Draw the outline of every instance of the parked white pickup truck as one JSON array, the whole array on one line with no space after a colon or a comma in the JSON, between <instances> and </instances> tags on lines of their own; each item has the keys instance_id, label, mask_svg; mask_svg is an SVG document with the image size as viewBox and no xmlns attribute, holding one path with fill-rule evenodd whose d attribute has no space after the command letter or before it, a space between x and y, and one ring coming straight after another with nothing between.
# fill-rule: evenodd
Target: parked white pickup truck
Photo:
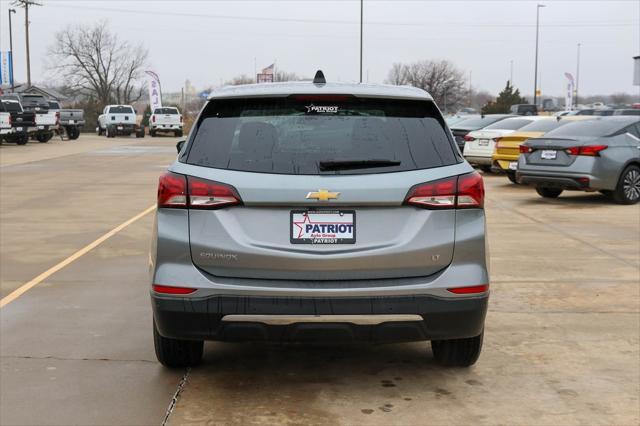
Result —
<instances>
[{"instance_id":1,"label":"parked white pickup truck","mask_svg":"<svg viewBox=\"0 0 640 426\"><path fill-rule=\"evenodd\" d=\"M98 135L104 134L109 138L119 135L129 136L135 132L136 138L144 137L144 127L138 126L136 114L134 108L130 105L107 105L104 109L102 114L98 117L98 121L96 130Z\"/></svg>"},{"instance_id":2,"label":"parked white pickup truck","mask_svg":"<svg viewBox=\"0 0 640 426\"><path fill-rule=\"evenodd\" d=\"M159 107L154 110L149 120L149 133L152 137L156 136L158 132L172 132L177 137L181 137L183 134L183 119L178 109L174 107Z\"/></svg>"},{"instance_id":3,"label":"parked white pickup truck","mask_svg":"<svg viewBox=\"0 0 640 426\"><path fill-rule=\"evenodd\" d=\"M0 141L7 139L8 141L8 136L16 130L12 127L11 118L11 114L5 110L4 106L0 101Z\"/></svg>"}]
</instances>

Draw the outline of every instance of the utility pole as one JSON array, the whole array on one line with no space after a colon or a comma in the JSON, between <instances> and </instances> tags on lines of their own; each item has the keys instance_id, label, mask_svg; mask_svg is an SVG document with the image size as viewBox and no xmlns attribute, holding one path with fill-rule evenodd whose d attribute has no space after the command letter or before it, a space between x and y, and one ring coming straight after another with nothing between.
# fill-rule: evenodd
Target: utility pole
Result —
<instances>
[{"instance_id":1,"label":"utility pole","mask_svg":"<svg viewBox=\"0 0 640 426\"><path fill-rule=\"evenodd\" d=\"M15 76L15 70L13 64L14 62L13 57L14 59L14 54L12 44L12 22L11 15L16 13L16 10L10 8L9 11L9 28L10 50L11 54L10 59L10 66L12 77ZM15 78L11 78L11 90L13 93L14 89L14 82Z\"/></svg>"},{"instance_id":2,"label":"utility pole","mask_svg":"<svg viewBox=\"0 0 640 426\"><path fill-rule=\"evenodd\" d=\"M577 63L576 76L575 97L575 103L576 109L578 106L578 100L579 80L580 60L580 51L581 43L577 43Z\"/></svg>"},{"instance_id":3,"label":"utility pole","mask_svg":"<svg viewBox=\"0 0 640 426\"><path fill-rule=\"evenodd\" d=\"M513 60L510 60L510 79L509 81L511 86L513 87Z\"/></svg>"},{"instance_id":4,"label":"utility pole","mask_svg":"<svg viewBox=\"0 0 640 426\"><path fill-rule=\"evenodd\" d=\"M34 0L15 0L13 4L17 6L25 8L25 30L26 52L27 74L27 87L31 87L30 61L29 31L29 6L42 6L42 4L38 3Z\"/></svg>"},{"instance_id":5,"label":"utility pole","mask_svg":"<svg viewBox=\"0 0 640 426\"><path fill-rule=\"evenodd\" d=\"M534 81L534 91L533 104L537 106L537 94L538 72L538 57L539 35L539 14L540 8L545 7L545 5L537 4L536 11L536 35L535 54L535 58Z\"/></svg>"},{"instance_id":6,"label":"utility pole","mask_svg":"<svg viewBox=\"0 0 640 426\"><path fill-rule=\"evenodd\" d=\"M363 81L363 1L365 0L360 0L360 54L360 74L359 72L360 77L359 80L361 84Z\"/></svg>"}]
</instances>

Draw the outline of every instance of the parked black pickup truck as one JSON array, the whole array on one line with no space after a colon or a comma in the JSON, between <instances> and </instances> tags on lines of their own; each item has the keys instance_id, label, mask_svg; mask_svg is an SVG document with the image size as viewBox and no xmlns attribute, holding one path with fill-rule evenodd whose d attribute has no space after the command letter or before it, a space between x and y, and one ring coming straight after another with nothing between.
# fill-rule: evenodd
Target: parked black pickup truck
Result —
<instances>
[{"instance_id":1,"label":"parked black pickup truck","mask_svg":"<svg viewBox=\"0 0 640 426\"><path fill-rule=\"evenodd\" d=\"M14 99L9 99L0 97L0 101L2 105L2 109L7 112L10 113L12 126L15 131L4 138L9 142L17 143L19 145L23 145L27 143L29 139L28 132L36 127L36 114L32 111L24 111L19 101Z\"/></svg>"}]
</instances>

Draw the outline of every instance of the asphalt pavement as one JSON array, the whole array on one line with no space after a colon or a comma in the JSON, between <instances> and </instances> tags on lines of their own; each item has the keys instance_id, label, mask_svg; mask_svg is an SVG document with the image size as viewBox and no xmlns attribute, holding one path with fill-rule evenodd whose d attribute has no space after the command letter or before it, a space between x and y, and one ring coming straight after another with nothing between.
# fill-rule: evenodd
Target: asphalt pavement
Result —
<instances>
[{"instance_id":1,"label":"asphalt pavement","mask_svg":"<svg viewBox=\"0 0 640 426\"><path fill-rule=\"evenodd\" d=\"M151 331L151 311L148 296L148 257L157 177L175 157L175 138L107 138L84 134L77 140L0 146L0 297L10 301L0 308L0 425L80 424L111 425L185 424L190 425L227 424L639 424L640 414L640 206L615 206L599 194L570 193L555 200L543 200L532 189L513 185L503 176L486 176L489 243L491 258L491 296L483 354L471 369L446 369L436 366L427 343L383 345L328 346L207 343L203 365L190 370L166 370L155 361ZM10 296L29 283L36 283L23 294Z\"/></svg>"}]
</instances>

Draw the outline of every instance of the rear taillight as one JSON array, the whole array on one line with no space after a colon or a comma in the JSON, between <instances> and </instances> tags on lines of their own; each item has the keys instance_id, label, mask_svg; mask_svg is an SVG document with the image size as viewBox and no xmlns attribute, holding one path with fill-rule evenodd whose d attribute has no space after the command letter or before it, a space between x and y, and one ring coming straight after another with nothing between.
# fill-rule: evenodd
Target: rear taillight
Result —
<instances>
[{"instance_id":1,"label":"rear taillight","mask_svg":"<svg viewBox=\"0 0 640 426\"><path fill-rule=\"evenodd\" d=\"M8 118L8 123L9 127L12 127L13 124L12 117L10 114Z\"/></svg>"},{"instance_id":2,"label":"rear taillight","mask_svg":"<svg viewBox=\"0 0 640 426\"><path fill-rule=\"evenodd\" d=\"M464 141L470 142L475 140L475 138L471 136L467 135L465 135L463 139L464 139Z\"/></svg>"},{"instance_id":3,"label":"rear taillight","mask_svg":"<svg viewBox=\"0 0 640 426\"><path fill-rule=\"evenodd\" d=\"M519 152L522 153L530 153L533 151L531 147L526 145L521 144L519 147Z\"/></svg>"},{"instance_id":4,"label":"rear taillight","mask_svg":"<svg viewBox=\"0 0 640 426\"><path fill-rule=\"evenodd\" d=\"M59 125L60 119L60 112L56 112L55 114L56 118L56 125Z\"/></svg>"},{"instance_id":5,"label":"rear taillight","mask_svg":"<svg viewBox=\"0 0 640 426\"><path fill-rule=\"evenodd\" d=\"M240 204L240 198L235 189L228 185L220 183L192 177L187 177L188 185L189 207L195 209L211 209Z\"/></svg>"},{"instance_id":6,"label":"rear taillight","mask_svg":"<svg viewBox=\"0 0 640 426\"><path fill-rule=\"evenodd\" d=\"M180 123L183 123L183 117L184 116L180 115Z\"/></svg>"},{"instance_id":7,"label":"rear taillight","mask_svg":"<svg viewBox=\"0 0 640 426\"><path fill-rule=\"evenodd\" d=\"M431 209L470 208L483 208L484 200L484 187L482 178L476 171L472 173L417 185L410 189L408 194L405 199L405 204Z\"/></svg>"},{"instance_id":8,"label":"rear taillight","mask_svg":"<svg viewBox=\"0 0 640 426\"><path fill-rule=\"evenodd\" d=\"M177 174L171 172L167 172L160 177L159 181L157 201L158 207L173 208L185 208L187 205L187 185L186 176Z\"/></svg>"},{"instance_id":9,"label":"rear taillight","mask_svg":"<svg viewBox=\"0 0 640 426\"><path fill-rule=\"evenodd\" d=\"M233 205L241 204L241 200L235 188L225 184L192 177L188 177L183 175L167 172L160 177L158 191L158 207L169 208L215 209Z\"/></svg>"},{"instance_id":10,"label":"rear taillight","mask_svg":"<svg viewBox=\"0 0 640 426\"><path fill-rule=\"evenodd\" d=\"M602 151L609 147L606 145L587 145L589 146L572 147L565 149L565 153L572 155L595 156L599 156L601 151Z\"/></svg>"},{"instance_id":11,"label":"rear taillight","mask_svg":"<svg viewBox=\"0 0 640 426\"><path fill-rule=\"evenodd\" d=\"M155 115L151 115L153 116L150 118L152 118L152 122L156 123L154 122L156 122L156 118Z\"/></svg>"}]
</instances>

